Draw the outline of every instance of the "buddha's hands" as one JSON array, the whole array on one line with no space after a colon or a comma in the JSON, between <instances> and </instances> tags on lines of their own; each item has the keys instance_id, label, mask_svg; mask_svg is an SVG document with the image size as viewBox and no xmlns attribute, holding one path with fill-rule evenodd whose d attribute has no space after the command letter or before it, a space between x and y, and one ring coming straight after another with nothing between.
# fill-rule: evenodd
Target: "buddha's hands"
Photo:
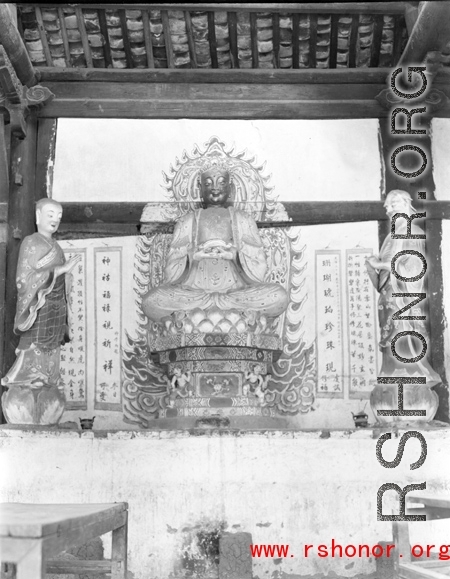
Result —
<instances>
[{"instance_id":1,"label":"buddha's hands","mask_svg":"<svg viewBox=\"0 0 450 579\"><path fill-rule=\"evenodd\" d=\"M194 254L193 259L198 261L202 259L220 259L231 260L235 259L236 253L236 247L231 244L225 244L222 242L217 244L213 244L210 242L207 244L200 245L198 250Z\"/></svg>"}]
</instances>

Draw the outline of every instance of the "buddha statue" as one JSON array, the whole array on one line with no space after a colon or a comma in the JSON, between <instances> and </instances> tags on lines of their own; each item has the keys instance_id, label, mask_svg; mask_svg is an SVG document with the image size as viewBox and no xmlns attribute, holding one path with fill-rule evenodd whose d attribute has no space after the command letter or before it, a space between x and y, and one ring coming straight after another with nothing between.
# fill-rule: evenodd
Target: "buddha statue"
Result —
<instances>
[{"instance_id":1,"label":"buddha statue","mask_svg":"<svg viewBox=\"0 0 450 579\"><path fill-rule=\"evenodd\" d=\"M288 294L281 285L265 282L268 267L263 245L254 219L248 213L233 208L230 199L232 187L232 178L228 170L218 162L200 173L198 181L203 207L181 217L176 224L165 267L163 284L151 289L143 296L142 307L145 314L151 321L160 323L174 314L179 315L196 310L209 311L213 310L245 312L247 316L263 316L274 318L285 312L288 305Z\"/></svg>"}]
</instances>

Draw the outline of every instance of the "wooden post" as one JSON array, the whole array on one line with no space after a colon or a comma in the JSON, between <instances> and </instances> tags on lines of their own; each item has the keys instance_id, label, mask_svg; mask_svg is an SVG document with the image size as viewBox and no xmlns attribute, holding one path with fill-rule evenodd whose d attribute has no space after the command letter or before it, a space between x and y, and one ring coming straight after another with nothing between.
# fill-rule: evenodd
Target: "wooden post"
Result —
<instances>
[{"instance_id":1,"label":"wooden post","mask_svg":"<svg viewBox=\"0 0 450 579\"><path fill-rule=\"evenodd\" d=\"M426 118L417 114L414 119L414 128L426 130L426 134L418 136L414 135L402 136L391 135L390 118L380 120L380 132L383 148L386 171L385 180L387 193L393 189L400 189L408 191L411 196L413 205L418 212L423 211L423 204L418 198L418 192L426 192L426 201L435 201L435 186L432 170L432 156L430 130L430 118ZM427 279L427 296L428 300L427 323L429 338L429 360L433 368L441 376L442 383L434 388L439 397L439 406L435 419L450 423L448 378L446 374L444 352L445 316L443 298L442 243L442 220L438 218L433 218L428 214L424 221L426 237ZM428 168L417 178L405 178L396 174L391 166L391 154L398 147L405 144L418 145L426 154ZM418 164L417 154L403 153L398 167L405 171L412 171L416 169ZM380 242L388 233L385 224L381 224L379 229L380 233Z\"/></svg>"},{"instance_id":2,"label":"wooden post","mask_svg":"<svg viewBox=\"0 0 450 579\"><path fill-rule=\"evenodd\" d=\"M27 120L27 137L21 141L16 137L12 137L11 144L11 160L8 222L9 226L7 242L6 271L6 302L8 306L5 315L5 330L4 334L5 342L2 375L7 372L15 360L15 349L19 339L13 332L17 292L15 278L20 244L24 237L35 231L35 182L36 160L36 145L37 121L35 113L31 113Z\"/></svg>"},{"instance_id":3,"label":"wooden post","mask_svg":"<svg viewBox=\"0 0 450 579\"><path fill-rule=\"evenodd\" d=\"M0 376L3 376L4 338L6 303L6 251L8 235L8 212L9 190L9 168L8 163L9 135L5 127L4 116L0 113ZM0 423L4 422L2 414L0 417ZM2 387L0 387L0 394L4 393Z\"/></svg>"},{"instance_id":4,"label":"wooden post","mask_svg":"<svg viewBox=\"0 0 450 579\"><path fill-rule=\"evenodd\" d=\"M55 155L56 136L57 126L57 119L47 118L49 119L38 119L37 134L37 147L36 168L35 191L35 201L48 196L51 191L53 176L53 167Z\"/></svg>"}]
</instances>

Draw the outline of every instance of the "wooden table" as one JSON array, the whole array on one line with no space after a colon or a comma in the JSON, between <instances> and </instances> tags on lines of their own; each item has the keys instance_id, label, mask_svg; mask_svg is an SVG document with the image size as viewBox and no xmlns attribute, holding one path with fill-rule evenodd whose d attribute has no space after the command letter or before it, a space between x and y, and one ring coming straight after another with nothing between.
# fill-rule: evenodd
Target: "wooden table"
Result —
<instances>
[{"instance_id":1,"label":"wooden table","mask_svg":"<svg viewBox=\"0 0 450 579\"><path fill-rule=\"evenodd\" d=\"M395 551L396 555L394 569L394 576L399 579L448 579L450 576L450 560L446 561L442 561L434 559L411 560L408 522L393 522L393 536L395 544ZM441 519L450 518L450 497L436 497L424 495L412 496L407 495L407 504L406 515L412 515L417 514L421 515L426 514L427 521ZM449 536L443 536L441 545L449 544ZM422 504L423 508L413 508L417 504ZM417 522L416 525L423 525L427 522ZM426 546L422 546L426 555ZM400 552L402 554L402 558L397 557ZM438 549L440 545L435 545Z\"/></svg>"},{"instance_id":2,"label":"wooden table","mask_svg":"<svg viewBox=\"0 0 450 579\"><path fill-rule=\"evenodd\" d=\"M4 563L12 563L16 565L17 579L37 579L44 578L46 572L53 573L110 572L112 579L125 579L127 563L127 503L103 504L38 504L4 503L0 505L0 561ZM49 559L70 548L82 545L93 538L112 531L112 559L107 561L53 560Z\"/></svg>"}]
</instances>

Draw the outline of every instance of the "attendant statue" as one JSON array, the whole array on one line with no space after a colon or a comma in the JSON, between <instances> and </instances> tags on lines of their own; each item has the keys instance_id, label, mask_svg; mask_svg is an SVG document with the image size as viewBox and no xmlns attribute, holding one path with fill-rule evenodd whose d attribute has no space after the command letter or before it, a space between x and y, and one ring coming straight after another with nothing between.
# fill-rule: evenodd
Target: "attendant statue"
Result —
<instances>
[{"instance_id":1,"label":"attendant statue","mask_svg":"<svg viewBox=\"0 0 450 579\"><path fill-rule=\"evenodd\" d=\"M63 250L53 237L59 226L62 216L62 207L57 201L45 198L38 201L36 207L36 220L38 232L26 237L21 244L16 275L18 295L17 307L13 331L21 337L16 352L17 358L11 369L2 380L2 384L9 388L2 398L3 410L8 422L22 424L57 424L63 412L65 400L60 372L60 347L68 340L67 309L65 290L65 274L70 272L80 259L80 255L75 256L66 262Z\"/></svg>"},{"instance_id":2,"label":"attendant statue","mask_svg":"<svg viewBox=\"0 0 450 579\"><path fill-rule=\"evenodd\" d=\"M192 311L245 312L247 318L267 317L275 318L286 310L288 303L287 293L280 285L265 282L268 267L263 245L257 229L256 223L250 215L231 206L230 199L232 180L230 173L218 163L214 163L200 174L198 183L204 207L185 215L177 222L167 259L163 284L150 290L143 298L142 307L145 314L150 320L159 323L173 315L180 318Z\"/></svg>"},{"instance_id":3,"label":"attendant statue","mask_svg":"<svg viewBox=\"0 0 450 579\"><path fill-rule=\"evenodd\" d=\"M397 359L391 350L391 343L394 337L401 332L418 332L428 343L428 335L426 319L394 319L394 315L413 301L415 297L402 297L394 294L412 294L425 293L424 276L415 281L405 282L395 276L391 269L391 261L399 252L410 250L417 252L425 256L425 239L393 239L390 232L382 245L379 256L370 256L366 261L366 269L379 295L378 309L380 330L380 350L382 354L382 364L379 377L424 377L427 383L423 386L404 385L404 409L426 409L426 416L418 419L428 421L433 418L438 406L438 396L430 389L441 381L439 375L434 371L427 359L427 355L416 362L405 363ZM381 422L391 422L394 418L377 416L376 410L398 409L397 394L398 386L378 384L372 393L371 402L377 420ZM410 216L416 212L412 206L410 195L406 191L394 190L387 195L384 205L389 219L398 213ZM410 360L421 355L423 346L420 339L408 334L396 339L395 350L399 357ZM399 276L406 278L418 276L422 270L420 258L412 254L403 254L395 260L395 270ZM402 313L402 317L419 317L426 316L424 300ZM404 217L398 217L395 223L395 234L406 235L408 220ZM425 235L415 218L411 227L411 233L415 235ZM414 417L399 418L406 421L414 420Z\"/></svg>"}]
</instances>

